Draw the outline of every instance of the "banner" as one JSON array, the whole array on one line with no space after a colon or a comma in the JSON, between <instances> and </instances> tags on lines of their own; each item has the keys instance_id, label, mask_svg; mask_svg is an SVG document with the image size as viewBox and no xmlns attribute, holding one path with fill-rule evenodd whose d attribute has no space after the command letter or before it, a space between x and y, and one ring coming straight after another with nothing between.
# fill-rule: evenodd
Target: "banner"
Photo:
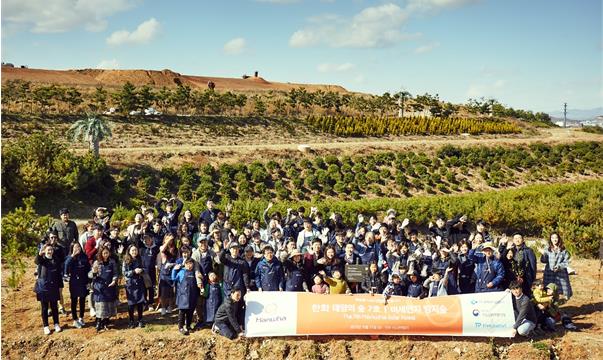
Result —
<instances>
[{"instance_id":1,"label":"banner","mask_svg":"<svg viewBox=\"0 0 603 360\"><path fill-rule=\"evenodd\" d=\"M251 292L246 294L245 335L249 337L309 335L433 335L511 337L512 327L515 321L510 292L496 292L435 297L420 299L397 296L391 297L385 306L383 295L356 294L352 295L328 295L294 292Z\"/></svg>"}]
</instances>

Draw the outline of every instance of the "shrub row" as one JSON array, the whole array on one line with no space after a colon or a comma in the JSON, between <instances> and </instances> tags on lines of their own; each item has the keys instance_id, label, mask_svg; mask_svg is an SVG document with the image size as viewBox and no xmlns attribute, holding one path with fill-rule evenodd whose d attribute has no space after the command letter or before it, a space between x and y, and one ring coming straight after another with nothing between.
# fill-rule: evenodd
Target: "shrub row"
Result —
<instances>
[{"instance_id":1,"label":"shrub row","mask_svg":"<svg viewBox=\"0 0 603 360\"><path fill-rule=\"evenodd\" d=\"M399 135L452 135L465 133L474 134L504 134L521 133L520 127L508 121L485 119L411 117L409 118L360 116L355 117L333 116L310 116L306 118L306 122L321 131L339 136L353 137Z\"/></svg>"}]
</instances>

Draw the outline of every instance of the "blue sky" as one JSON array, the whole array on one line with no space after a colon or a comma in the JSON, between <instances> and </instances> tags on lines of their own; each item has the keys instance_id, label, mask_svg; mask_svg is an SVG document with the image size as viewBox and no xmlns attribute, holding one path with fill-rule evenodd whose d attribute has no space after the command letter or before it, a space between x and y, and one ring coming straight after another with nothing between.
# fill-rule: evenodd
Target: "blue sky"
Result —
<instances>
[{"instance_id":1,"label":"blue sky","mask_svg":"<svg viewBox=\"0 0 603 360\"><path fill-rule=\"evenodd\" d=\"M508 106L543 111L559 110L566 101L571 108L594 108L603 104L602 73L603 69L602 10L600 0L412 0L395 1L327 0L162 1L137 0L2 0L2 61L28 65L33 68L68 69L76 68L169 69L185 74L236 77L257 70L268 81L339 84L350 90L373 93L395 92L403 88L414 94L437 93L445 100L463 104L470 97L494 97Z\"/></svg>"}]
</instances>

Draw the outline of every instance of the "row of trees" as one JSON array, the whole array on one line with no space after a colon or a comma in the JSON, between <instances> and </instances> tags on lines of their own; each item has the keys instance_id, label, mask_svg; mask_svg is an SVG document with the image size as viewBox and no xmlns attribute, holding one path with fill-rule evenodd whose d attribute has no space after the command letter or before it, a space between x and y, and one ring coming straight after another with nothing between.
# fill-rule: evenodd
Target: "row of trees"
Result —
<instances>
[{"instance_id":1,"label":"row of trees","mask_svg":"<svg viewBox=\"0 0 603 360\"><path fill-rule=\"evenodd\" d=\"M449 135L465 133L474 134L502 134L521 133L520 128L515 124L506 121L487 119L449 118L434 118L420 117L402 118L383 116L379 117L367 116L346 117L342 116L308 116L305 121L319 130L339 136L352 136L361 137L365 136L404 135Z\"/></svg>"},{"instance_id":2,"label":"row of trees","mask_svg":"<svg viewBox=\"0 0 603 360\"><path fill-rule=\"evenodd\" d=\"M465 106L470 112L475 114L490 115L497 117L510 117L532 122L540 122L548 124L552 124L550 115L542 112L534 112L527 110L515 109L511 107L506 107L494 98L486 99L483 97L478 99L469 99Z\"/></svg>"},{"instance_id":3,"label":"row of trees","mask_svg":"<svg viewBox=\"0 0 603 360\"><path fill-rule=\"evenodd\" d=\"M455 117L467 111L477 114L486 114L492 111L495 116L520 117L528 121L535 120L546 121L547 114L533 114L529 111L506 109L495 100L471 99L465 107L440 100L439 95L426 94L413 96L407 91L392 94L388 92L381 95L366 95L319 90L311 92L301 86L287 91L270 91L254 94L216 91L212 89L193 89L188 84L178 83L175 88L163 87L159 89L146 85L139 88L127 81L122 87L112 90L100 86L88 92L71 86L49 85L38 85L24 80L8 80L2 86L3 99L2 105L7 112L75 113L85 111L102 112L111 107L126 115L133 111L142 112L151 106L167 114L211 115L281 115L296 116L320 113L324 114L354 116L360 115L383 116L397 115L401 108L405 115L413 116L422 113L441 118Z\"/></svg>"},{"instance_id":4,"label":"row of trees","mask_svg":"<svg viewBox=\"0 0 603 360\"><path fill-rule=\"evenodd\" d=\"M473 190L473 186L501 188L540 181L549 181L572 174L603 174L603 145L593 142L553 146L543 145L510 148L496 147L446 147L433 156L423 153L405 152L395 153L387 152L364 156L338 158L333 155L295 160L224 164L217 167L207 164L200 167L185 165L179 169L165 168L160 171L152 169L123 169L116 178L116 193L139 204L149 202L149 193L159 198L175 192L184 200L206 199L212 197L232 199L261 198L267 200L309 200L321 201L326 198L357 199L367 196L414 196L419 193L450 193Z\"/></svg>"}]
</instances>

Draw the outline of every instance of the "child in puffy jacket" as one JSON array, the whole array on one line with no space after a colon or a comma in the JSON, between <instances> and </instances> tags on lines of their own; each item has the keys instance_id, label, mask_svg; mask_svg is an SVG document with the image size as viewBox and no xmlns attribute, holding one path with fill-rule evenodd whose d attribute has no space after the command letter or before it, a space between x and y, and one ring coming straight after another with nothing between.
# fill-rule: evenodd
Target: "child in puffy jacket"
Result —
<instances>
[{"instance_id":1,"label":"child in puffy jacket","mask_svg":"<svg viewBox=\"0 0 603 360\"><path fill-rule=\"evenodd\" d=\"M320 271L320 274L324 276L324 280L329 286L329 294L351 294L351 291L348 286L346 281L342 277L341 271L335 268L332 272L333 277L328 277L324 271Z\"/></svg>"}]
</instances>

